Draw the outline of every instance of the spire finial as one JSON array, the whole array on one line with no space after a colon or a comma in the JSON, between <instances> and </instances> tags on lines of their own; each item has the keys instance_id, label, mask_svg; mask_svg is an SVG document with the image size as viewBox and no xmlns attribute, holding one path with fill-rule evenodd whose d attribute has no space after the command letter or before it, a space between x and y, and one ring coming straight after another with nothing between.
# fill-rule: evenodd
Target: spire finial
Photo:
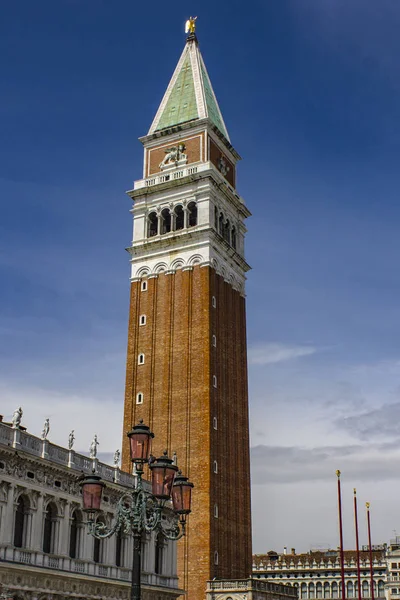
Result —
<instances>
[{"instance_id":1,"label":"spire finial","mask_svg":"<svg viewBox=\"0 0 400 600\"><path fill-rule=\"evenodd\" d=\"M188 20L186 21L185 26L185 33L189 34L189 36L187 37L193 36L195 35L196 25L197 16L195 17L190 16Z\"/></svg>"}]
</instances>

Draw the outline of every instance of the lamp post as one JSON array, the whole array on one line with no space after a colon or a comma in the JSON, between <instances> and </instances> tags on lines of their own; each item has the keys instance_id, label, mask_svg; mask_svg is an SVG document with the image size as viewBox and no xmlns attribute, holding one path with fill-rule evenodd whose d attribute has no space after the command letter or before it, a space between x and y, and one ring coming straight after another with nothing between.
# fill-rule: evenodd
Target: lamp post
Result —
<instances>
[{"instance_id":1,"label":"lamp post","mask_svg":"<svg viewBox=\"0 0 400 600\"><path fill-rule=\"evenodd\" d=\"M133 533L133 554L131 600L141 600L141 540L143 531L149 532L157 530L166 538L172 540L179 540L186 533L186 517L191 511L191 493L193 486L168 456L166 452L160 458L149 461L151 440L155 436L141 420L129 433L131 462L135 465L137 478L135 487L121 497L117 505L115 523L109 528L103 523L96 523L96 517L99 513L104 484L99 475L94 473L85 477L82 481L83 509L88 515L89 533L96 538L101 539L109 537L118 532ZM152 473L152 493L147 493L143 488L143 466L148 463ZM162 510L171 499L173 509L168 519L162 519Z\"/></svg>"}]
</instances>

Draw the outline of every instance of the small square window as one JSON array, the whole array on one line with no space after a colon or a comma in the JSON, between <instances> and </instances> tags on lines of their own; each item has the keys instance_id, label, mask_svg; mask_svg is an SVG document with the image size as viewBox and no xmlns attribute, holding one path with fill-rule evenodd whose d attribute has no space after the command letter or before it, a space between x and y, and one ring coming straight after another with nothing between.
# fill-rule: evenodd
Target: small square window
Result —
<instances>
[{"instance_id":1,"label":"small square window","mask_svg":"<svg viewBox=\"0 0 400 600\"><path fill-rule=\"evenodd\" d=\"M146 315L141 315L139 319L139 325L141 326L146 325Z\"/></svg>"},{"instance_id":2,"label":"small square window","mask_svg":"<svg viewBox=\"0 0 400 600\"><path fill-rule=\"evenodd\" d=\"M147 281L142 281L141 286L141 291L144 292L142 291L147 291Z\"/></svg>"},{"instance_id":3,"label":"small square window","mask_svg":"<svg viewBox=\"0 0 400 600\"><path fill-rule=\"evenodd\" d=\"M212 296L212 307L215 308L216 308L216 297L214 296Z\"/></svg>"},{"instance_id":4,"label":"small square window","mask_svg":"<svg viewBox=\"0 0 400 600\"><path fill-rule=\"evenodd\" d=\"M143 393L139 392L137 395L136 400L136 404L143 404Z\"/></svg>"}]
</instances>

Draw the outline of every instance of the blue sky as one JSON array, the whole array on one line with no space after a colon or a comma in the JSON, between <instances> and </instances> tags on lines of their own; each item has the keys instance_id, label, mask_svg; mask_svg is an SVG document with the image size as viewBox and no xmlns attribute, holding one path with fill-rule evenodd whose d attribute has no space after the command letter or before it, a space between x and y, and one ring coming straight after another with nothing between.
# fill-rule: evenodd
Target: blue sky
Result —
<instances>
[{"instance_id":1,"label":"blue sky","mask_svg":"<svg viewBox=\"0 0 400 600\"><path fill-rule=\"evenodd\" d=\"M334 469L342 469L346 507L349 511L353 485L359 488L360 501L371 500L376 542L387 541L398 524L396 499L400 491L400 306L399 237L400 7L398 1L292 0L169 3L93 0L15 1L0 8L1 96L0 196L3 210L0 225L0 377L1 411L8 417L21 402L26 426L39 434L45 417L50 416L52 440L66 444L69 429L76 428L78 449L86 450L95 430L99 435L101 452L110 453L120 444L129 290L128 246L131 238L130 200L123 194L141 174L142 150L137 138L146 133L184 45L183 23L190 14L197 14L199 43L234 146L243 157L237 185L254 216L249 220L246 253L252 268L247 284L253 491L254 549L259 552L293 546L305 550L314 545L337 546ZM346 546L353 547L351 513L346 511Z\"/></svg>"}]
</instances>

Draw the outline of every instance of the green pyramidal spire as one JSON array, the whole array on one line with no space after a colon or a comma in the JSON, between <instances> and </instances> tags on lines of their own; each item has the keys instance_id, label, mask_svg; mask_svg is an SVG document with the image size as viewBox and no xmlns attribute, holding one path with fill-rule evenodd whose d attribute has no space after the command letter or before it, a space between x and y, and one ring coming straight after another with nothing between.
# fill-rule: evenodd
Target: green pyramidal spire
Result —
<instances>
[{"instance_id":1,"label":"green pyramidal spire","mask_svg":"<svg viewBox=\"0 0 400 600\"><path fill-rule=\"evenodd\" d=\"M229 142L229 137L203 60L199 50L196 35L190 35L178 63L149 131L150 134L194 120L208 118L225 137Z\"/></svg>"}]
</instances>

